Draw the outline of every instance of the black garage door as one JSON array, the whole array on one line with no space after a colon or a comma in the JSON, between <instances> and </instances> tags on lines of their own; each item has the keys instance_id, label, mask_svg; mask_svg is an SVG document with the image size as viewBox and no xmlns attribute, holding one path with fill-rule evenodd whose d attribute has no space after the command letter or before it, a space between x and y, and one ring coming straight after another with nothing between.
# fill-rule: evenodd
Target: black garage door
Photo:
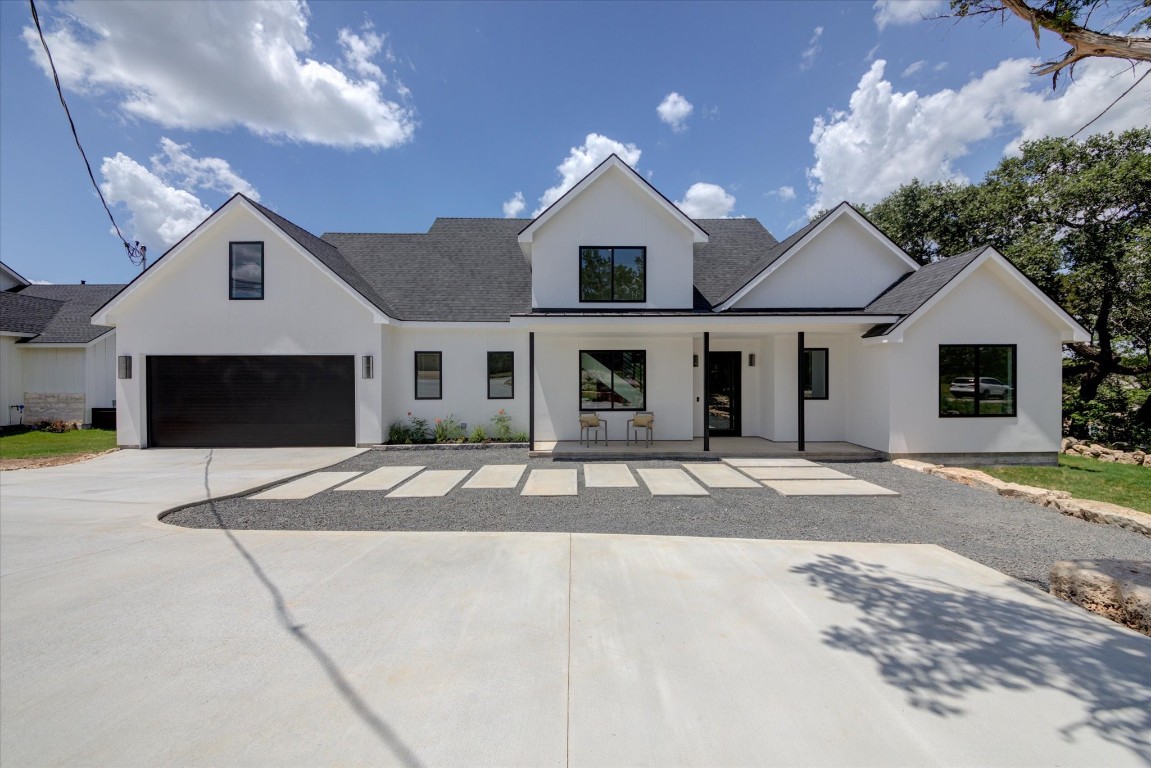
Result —
<instances>
[{"instance_id":1,"label":"black garage door","mask_svg":"<svg viewBox=\"0 0 1151 768\"><path fill-rule=\"evenodd\" d=\"M355 387L353 356L151 356L147 357L148 443L154 447L243 447L355 445Z\"/></svg>"}]
</instances>

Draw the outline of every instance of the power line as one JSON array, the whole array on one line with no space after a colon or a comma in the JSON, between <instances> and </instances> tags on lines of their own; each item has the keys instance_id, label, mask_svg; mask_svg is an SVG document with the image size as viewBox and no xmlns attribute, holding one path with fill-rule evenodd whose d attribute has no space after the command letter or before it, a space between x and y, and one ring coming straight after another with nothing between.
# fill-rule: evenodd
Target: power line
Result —
<instances>
[{"instance_id":1,"label":"power line","mask_svg":"<svg viewBox=\"0 0 1151 768\"><path fill-rule=\"evenodd\" d=\"M137 240L135 245L129 243L123 235L95 178L88 158L79 138L77 130L64 96L61 84L54 61L43 32L34 0L29 0L32 17L48 60L59 99L65 113L76 145L81 155L91 181L117 235L126 249L129 259L133 265L146 267L146 246L141 246Z\"/></svg>"},{"instance_id":2,"label":"power line","mask_svg":"<svg viewBox=\"0 0 1151 768\"><path fill-rule=\"evenodd\" d=\"M1138 78L1134 84L1121 94L1095 117L1070 136L1070 138L1074 138L1083 131L1100 118L1117 103L1129 93L1151 73L1151 69L1148 69Z\"/></svg>"}]
</instances>

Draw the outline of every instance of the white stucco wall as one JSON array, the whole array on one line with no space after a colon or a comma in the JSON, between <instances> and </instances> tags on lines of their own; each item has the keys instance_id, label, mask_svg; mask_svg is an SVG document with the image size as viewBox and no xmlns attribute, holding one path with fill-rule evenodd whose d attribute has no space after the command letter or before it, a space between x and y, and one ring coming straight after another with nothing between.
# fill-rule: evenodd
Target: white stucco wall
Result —
<instances>
[{"instance_id":1,"label":"white stucco wall","mask_svg":"<svg viewBox=\"0 0 1151 768\"><path fill-rule=\"evenodd\" d=\"M816 234L811 240L792 252L783 263L734 304L734 308L857 308L865 306L902 276L912 270L910 266L896 255L875 233L846 215L842 215Z\"/></svg>"},{"instance_id":2,"label":"white stucco wall","mask_svg":"<svg viewBox=\"0 0 1151 768\"><path fill-rule=\"evenodd\" d=\"M1061 339L1053 317L1020 289L999 265L986 261L905 331L903 343L889 344L891 421L889 453L1057 452L1061 429ZM940 344L1017 344L1017 417L940 418L939 411L938 348Z\"/></svg>"},{"instance_id":3,"label":"white stucco wall","mask_svg":"<svg viewBox=\"0 0 1151 768\"><path fill-rule=\"evenodd\" d=\"M470 430L479 423L492 432L491 417L502 408L512 417L512 430L528 432L529 368L528 332L496 324L476 324L471 328L457 326L440 329L407 327L387 330L387 369L381 369L389 395L386 401L384 430L394 420L406 418L408 412L431 420L452 415L459 421L468 423ZM441 352L441 400L415 400L415 356L415 352ZM489 352L514 352L514 399L488 399L487 356Z\"/></svg>"},{"instance_id":4,"label":"white stucco wall","mask_svg":"<svg viewBox=\"0 0 1151 768\"><path fill-rule=\"evenodd\" d=\"M887 451L890 440L890 416L893 405L890 389L890 345L865 345L861 339L853 338L844 343L845 357L844 365L846 380L843 385L845 425L845 440L874 450Z\"/></svg>"},{"instance_id":5,"label":"white stucco wall","mask_svg":"<svg viewBox=\"0 0 1151 768\"><path fill-rule=\"evenodd\" d=\"M646 409L656 414L655 440L688 440L692 438L694 408L692 362L693 346L691 337L561 336L536 333L536 441L573 440L579 439L579 350L647 350L647 370ZM609 424L609 437L613 440L625 438L625 423L635 411L598 411Z\"/></svg>"},{"instance_id":6,"label":"white stucco wall","mask_svg":"<svg viewBox=\"0 0 1151 768\"><path fill-rule=\"evenodd\" d=\"M87 420L91 422L91 408L101 408L112 407L116 396L116 334L114 330L86 348L85 356L85 384Z\"/></svg>"},{"instance_id":7,"label":"white stucco wall","mask_svg":"<svg viewBox=\"0 0 1151 768\"><path fill-rule=\"evenodd\" d=\"M17 337L9 336L0 336L0 423L5 425L9 424L9 406L23 404L23 380L22 359L20 350L16 345ZM11 423L20 423L14 419Z\"/></svg>"},{"instance_id":8,"label":"white stucco wall","mask_svg":"<svg viewBox=\"0 0 1151 768\"><path fill-rule=\"evenodd\" d=\"M612 168L573 198L534 234L532 249L533 306L540 308L642 307L668 309L691 308L693 303L693 235L682 221L663 208L622 171ZM579 250L580 246L643 246L647 248L646 277L646 303L579 303Z\"/></svg>"},{"instance_id":9,"label":"white stucco wall","mask_svg":"<svg viewBox=\"0 0 1151 768\"><path fill-rule=\"evenodd\" d=\"M117 326L118 354L133 356L134 379L116 381L118 441L121 445L147 445L144 384L146 355L356 355L357 443L378 443L381 439L382 410L380 376L368 381L360 377L360 355L371 355L383 359L383 336L369 309L361 305L345 288L276 229L238 205L220 215L197 238L153 266L157 273L146 276L109 315L108 320ZM230 241L264 241L264 300L229 301L229 245Z\"/></svg>"}]
</instances>

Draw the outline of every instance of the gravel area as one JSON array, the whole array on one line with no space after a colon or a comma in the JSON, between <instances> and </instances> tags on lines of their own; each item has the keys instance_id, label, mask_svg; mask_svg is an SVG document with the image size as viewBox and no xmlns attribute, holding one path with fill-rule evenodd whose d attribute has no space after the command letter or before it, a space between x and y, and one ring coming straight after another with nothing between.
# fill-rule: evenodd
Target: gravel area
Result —
<instances>
[{"instance_id":1,"label":"gravel area","mask_svg":"<svg viewBox=\"0 0 1151 768\"><path fill-rule=\"evenodd\" d=\"M457 488L442 498L386 499L386 492L329 491L298 501L260 501L238 497L182 509L164 517L164 522L185 527L260 530L437 531L551 531L800 540L936 544L1046 590L1051 565L1058 560L1107 558L1151 561L1151 540L1136 533L1075 519L1052 510L883 463L835 463L828 466L901 493L901 497L783 497L768 489L711 489L707 497L652 497L642 482L636 489L583 488L573 497L520 497L519 488L486 490ZM484 451L367 452L324 471L369 471L385 465L424 465L429 469L476 469L485 464L526 463L529 468L582 468L582 463L527 458L527 451L503 449ZM632 470L641 467L680 467L680 461L627 461Z\"/></svg>"}]
</instances>

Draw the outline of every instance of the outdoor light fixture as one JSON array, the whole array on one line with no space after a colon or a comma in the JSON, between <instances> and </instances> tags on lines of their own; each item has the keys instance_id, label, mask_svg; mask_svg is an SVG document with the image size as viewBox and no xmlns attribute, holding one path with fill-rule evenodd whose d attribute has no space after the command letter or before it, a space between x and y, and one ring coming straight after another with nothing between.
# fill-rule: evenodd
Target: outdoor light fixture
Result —
<instances>
[{"instance_id":1,"label":"outdoor light fixture","mask_svg":"<svg viewBox=\"0 0 1151 768\"><path fill-rule=\"evenodd\" d=\"M118 356L118 378L123 380L124 379L132 379L132 357L129 355Z\"/></svg>"},{"instance_id":2,"label":"outdoor light fixture","mask_svg":"<svg viewBox=\"0 0 1151 768\"><path fill-rule=\"evenodd\" d=\"M756 357L755 353L750 353L748 356L748 363L749 367L755 367L756 363Z\"/></svg>"},{"instance_id":3,"label":"outdoor light fixture","mask_svg":"<svg viewBox=\"0 0 1151 768\"><path fill-rule=\"evenodd\" d=\"M698 368L699 366L699 355L695 354L693 354L693 368Z\"/></svg>"},{"instance_id":4,"label":"outdoor light fixture","mask_svg":"<svg viewBox=\"0 0 1151 768\"><path fill-rule=\"evenodd\" d=\"M367 379L371 379L374 377L373 362L373 356L369 355L365 355L363 358L362 378Z\"/></svg>"}]
</instances>

